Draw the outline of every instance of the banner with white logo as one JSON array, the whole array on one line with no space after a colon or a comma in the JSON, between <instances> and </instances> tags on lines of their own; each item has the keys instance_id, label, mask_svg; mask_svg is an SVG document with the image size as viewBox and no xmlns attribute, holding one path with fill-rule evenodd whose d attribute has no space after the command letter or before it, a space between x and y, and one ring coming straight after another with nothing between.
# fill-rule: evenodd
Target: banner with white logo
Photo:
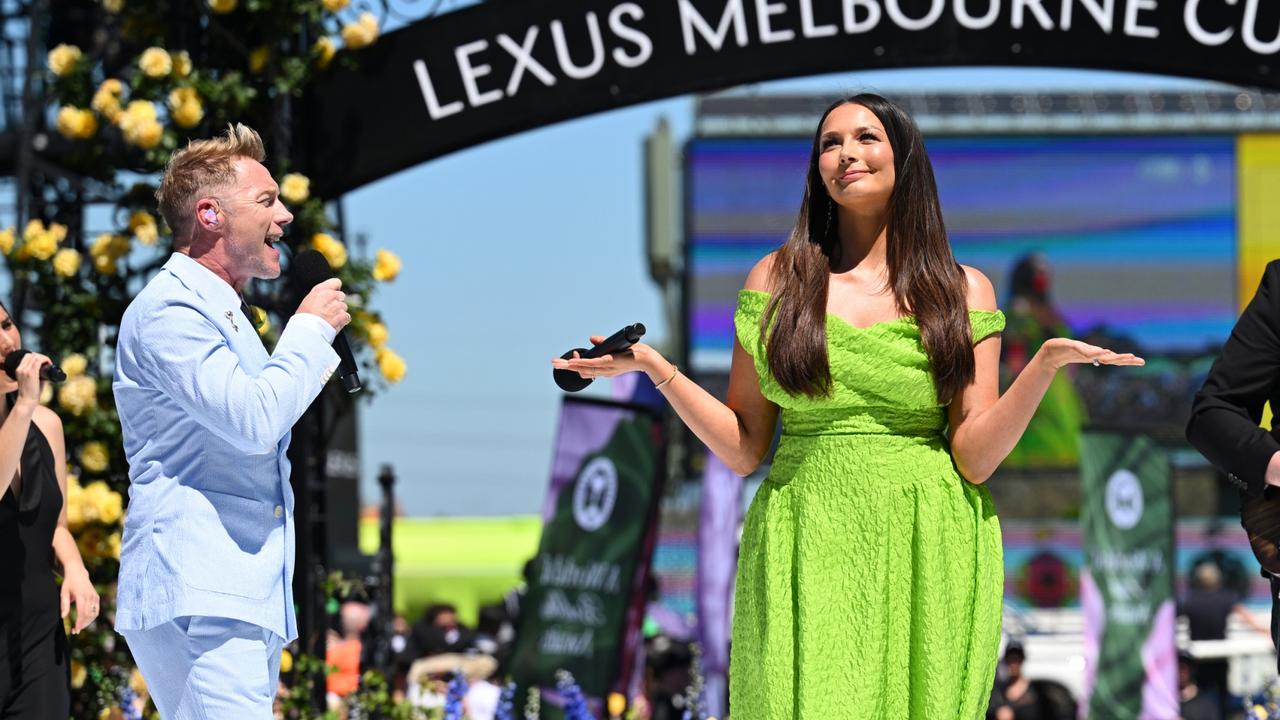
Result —
<instances>
[{"instance_id":1,"label":"banner with white logo","mask_svg":"<svg viewBox=\"0 0 1280 720\"><path fill-rule=\"evenodd\" d=\"M654 410L633 404L565 396L561 412L549 489L543 510L544 528L528 591L522 609L512 663L513 676L521 687L542 686L548 703L554 706L555 671L562 669L572 672L587 698L600 698L622 688L631 670L646 600L643 591L655 537L657 501L661 494L663 436L661 418Z\"/></svg>"},{"instance_id":2,"label":"banner with white logo","mask_svg":"<svg viewBox=\"0 0 1280 720\"><path fill-rule=\"evenodd\" d=\"M1082 515L1085 563L1081 578L1081 599L1085 620L1085 696L1082 716L1097 720L1122 719L1161 720L1179 717L1175 648L1176 604L1174 596L1172 485L1168 458L1147 436L1090 432L1082 437L1081 470L1085 500Z\"/></svg>"}]
</instances>

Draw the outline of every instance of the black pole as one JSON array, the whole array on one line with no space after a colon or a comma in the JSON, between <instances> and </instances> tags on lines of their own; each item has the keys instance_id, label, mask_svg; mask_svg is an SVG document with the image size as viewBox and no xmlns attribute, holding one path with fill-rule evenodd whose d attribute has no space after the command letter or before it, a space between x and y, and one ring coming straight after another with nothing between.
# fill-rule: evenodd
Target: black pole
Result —
<instances>
[{"instance_id":1,"label":"black pole","mask_svg":"<svg viewBox=\"0 0 1280 720\"><path fill-rule=\"evenodd\" d=\"M302 653L323 662L325 658L327 625L325 581L325 493L324 462L326 447L321 425L327 392L323 390L293 429L293 436L288 452L292 465L292 483L295 495L296 562L294 574L294 598L297 609L299 642ZM311 677L311 708L318 714L326 710L325 672L318 670Z\"/></svg>"}]
</instances>

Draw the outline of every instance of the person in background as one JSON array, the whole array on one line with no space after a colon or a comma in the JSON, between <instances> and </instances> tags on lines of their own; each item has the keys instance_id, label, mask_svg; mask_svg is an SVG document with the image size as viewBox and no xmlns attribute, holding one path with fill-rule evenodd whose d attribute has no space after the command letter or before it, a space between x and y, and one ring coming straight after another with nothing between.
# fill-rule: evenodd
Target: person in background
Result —
<instances>
[{"instance_id":1,"label":"person in background","mask_svg":"<svg viewBox=\"0 0 1280 720\"><path fill-rule=\"evenodd\" d=\"M1028 678L1023 674L1022 670L1025 660L1025 651L1021 643L1012 640L1007 646L1003 656L1004 674L996 680L986 716L990 720L1049 720L1042 717L1038 694Z\"/></svg>"}]
</instances>

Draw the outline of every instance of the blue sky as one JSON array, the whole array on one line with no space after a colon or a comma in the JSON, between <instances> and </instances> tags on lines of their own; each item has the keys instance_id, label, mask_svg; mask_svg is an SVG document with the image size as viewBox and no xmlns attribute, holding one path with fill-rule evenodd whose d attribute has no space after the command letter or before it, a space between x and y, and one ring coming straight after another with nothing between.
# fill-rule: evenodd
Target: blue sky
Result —
<instances>
[{"instance_id":1,"label":"blue sky","mask_svg":"<svg viewBox=\"0 0 1280 720\"><path fill-rule=\"evenodd\" d=\"M507 515L537 513L546 487L561 393L550 380L550 358L584 342L589 333L608 334L628 323L644 322L651 340L659 343L667 336L658 291L649 278L644 253L642 143L661 117L668 119L678 143L689 136L693 123L694 100L684 97L601 114L497 140L423 164L347 195L347 237L367 233L370 248L387 247L401 256L405 267L396 282L383 286L375 301L390 329L389 345L407 359L407 379L361 408L362 502L377 502L376 473L382 463L392 463L398 476L397 497L406 514L421 516ZM854 91L1213 88L1215 84L1176 78L1101 72L1031 69L952 68L840 74L762 84L739 90L758 93L807 92L834 97ZM608 393L607 382L597 382L589 391Z\"/></svg>"}]
</instances>

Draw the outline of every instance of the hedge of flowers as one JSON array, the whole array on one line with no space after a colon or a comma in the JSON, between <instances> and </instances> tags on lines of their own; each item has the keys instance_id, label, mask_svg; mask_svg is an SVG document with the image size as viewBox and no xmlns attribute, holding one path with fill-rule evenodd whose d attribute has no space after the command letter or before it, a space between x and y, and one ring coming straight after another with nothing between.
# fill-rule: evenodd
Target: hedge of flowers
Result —
<instances>
[{"instance_id":1,"label":"hedge of flowers","mask_svg":"<svg viewBox=\"0 0 1280 720\"><path fill-rule=\"evenodd\" d=\"M69 378L42 398L64 421L68 456L68 521L104 603L100 621L73 639L73 717L80 718L132 717L153 712L126 648L111 629L128 472L110 386L116 331L126 304L171 253L171 232L155 214L154 191L165 159L190 139L213 136L232 122L243 122L262 133L282 197L296 218L284 240L296 251L310 247L322 253L342 280L353 308L352 337L362 342L361 361L379 376L375 391L402 380L407 371L405 361L389 346L389 331L372 301L379 285L396 280L402 263L390 250L377 249L371 257L358 257L344 246L328 198L316 197L278 130L289 126L284 109L333 64L358 63L360 49L376 43L381 29L375 15L349 7L349 0L215 0L176 4L159 0L101 0L94 17L85 19L81 34L50 46L44 60L48 104L40 121L50 129L44 155L80 179L71 185L51 173L36 175L47 184L37 195L31 218L20 227L0 227L0 255L14 282L8 305L23 330L25 343L58 358ZM259 331L270 347L290 309L280 307L269 285L246 288Z\"/></svg>"}]
</instances>

